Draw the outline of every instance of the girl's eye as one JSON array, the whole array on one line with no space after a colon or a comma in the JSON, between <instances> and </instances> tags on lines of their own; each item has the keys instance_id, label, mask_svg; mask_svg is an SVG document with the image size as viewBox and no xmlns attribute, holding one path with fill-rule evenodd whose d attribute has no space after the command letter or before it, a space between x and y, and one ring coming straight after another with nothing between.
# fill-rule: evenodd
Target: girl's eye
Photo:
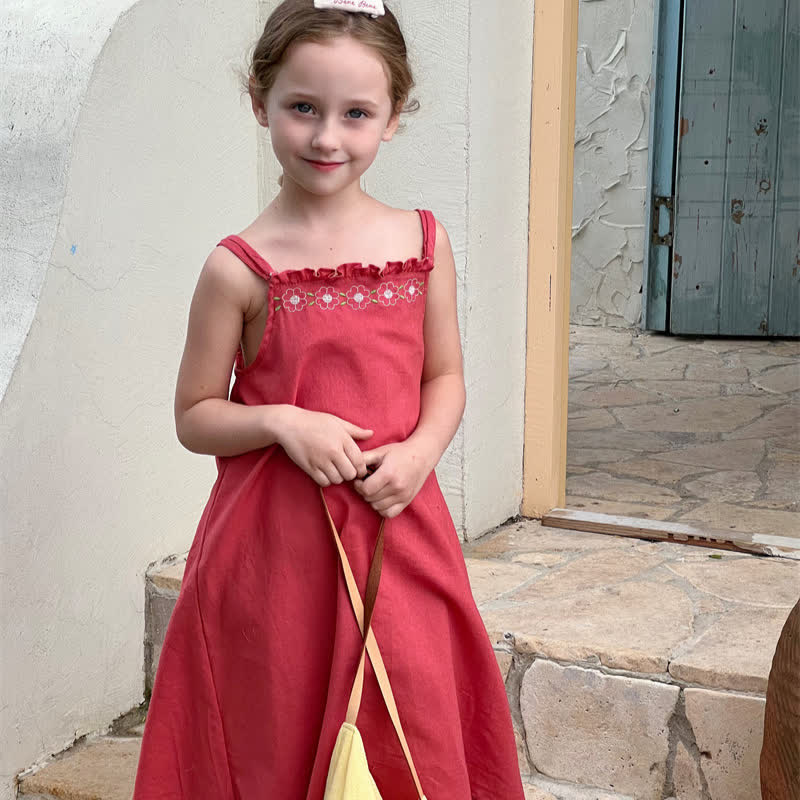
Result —
<instances>
[{"instance_id":1,"label":"girl's eye","mask_svg":"<svg viewBox=\"0 0 800 800\"><path fill-rule=\"evenodd\" d=\"M367 116L366 112L361 109L355 108L347 112L348 118L353 119L361 119Z\"/></svg>"},{"instance_id":2,"label":"girl's eye","mask_svg":"<svg viewBox=\"0 0 800 800\"><path fill-rule=\"evenodd\" d=\"M292 108L296 110L302 114L307 114L313 111L313 107L310 104L301 102L302 103L295 103Z\"/></svg>"}]
</instances>

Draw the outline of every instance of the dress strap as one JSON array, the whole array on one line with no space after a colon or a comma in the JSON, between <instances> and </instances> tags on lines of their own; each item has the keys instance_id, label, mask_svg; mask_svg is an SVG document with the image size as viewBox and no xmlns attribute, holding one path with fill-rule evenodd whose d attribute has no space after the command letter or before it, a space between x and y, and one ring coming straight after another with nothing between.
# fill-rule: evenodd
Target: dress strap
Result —
<instances>
[{"instance_id":1,"label":"dress strap","mask_svg":"<svg viewBox=\"0 0 800 800\"><path fill-rule=\"evenodd\" d=\"M218 245L226 248L239 258L242 262L252 270L263 278L268 279L275 271L265 259L251 246L240 237L236 235L231 235L220 241Z\"/></svg>"},{"instance_id":2,"label":"dress strap","mask_svg":"<svg viewBox=\"0 0 800 800\"><path fill-rule=\"evenodd\" d=\"M417 209L421 219L423 234L423 258L433 258L436 239L436 224L435 219L431 211Z\"/></svg>"}]
</instances>

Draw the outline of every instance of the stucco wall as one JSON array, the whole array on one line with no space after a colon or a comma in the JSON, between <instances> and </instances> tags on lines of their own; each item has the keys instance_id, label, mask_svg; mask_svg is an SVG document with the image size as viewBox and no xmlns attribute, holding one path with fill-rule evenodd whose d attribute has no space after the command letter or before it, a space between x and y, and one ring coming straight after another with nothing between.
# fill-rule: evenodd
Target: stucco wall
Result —
<instances>
[{"instance_id":1,"label":"stucco wall","mask_svg":"<svg viewBox=\"0 0 800 800\"><path fill-rule=\"evenodd\" d=\"M87 732L97 730L142 700L144 572L151 561L188 548L215 472L212 460L188 454L175 441L171 401L192 290L202 261L220 237L257 213L255 139L232 70L255 33L256 0L208 0L201 4L164 0L109 3L21 3L3 7L3 18L12 24L11 79L0 100L0 120L14 122L13 143L2 163L3 298L8 291L15 307L0 320L9 381L0 408L0 672L0 799L13 798L13 775Z\"/></svg>"},{"instance_id":2,"label":"stucco wall","mask_svg":"<svg viewBox=\"0 0 800 800\"><path fill-rule=\"evenodd\" d=\"M581 0L579 14L578 78L577 83L571 298L571 321L578 324L633 326L640 322L642 307L641 287L644 257L649 113L653 33L654 0Z\"/></svg>"},{"instance_id":3,"label":"stucco wall","mask_svg":"<svg viewBox=\"0 0 800 800\"><path fill-rule=\"evenodd\" d=\"M515 0L506 4L502 16L486 0L450 0L445 7L420 0L407 0L393 5L406 35L418 85L413 94L422 104L419 112L405 118L405 128L384 148L365 178L366 189L384 201L402 207L429 207L449 231L458 273L459 310L467 388L467 406L463 422L436 472L457 527L464 538L473 538L517 513L521 502L527 272L530 126L530 87L532 56L533 0ZM273 195L280 172L265 134L261 136L262 205ZM261 3L264 19L278 1L269 0Z\"/></svg>"},{"instance_id":4,"label":"stucco wall","mask_svg":"<svg viewBox=\"0 0 800 800\"><path fill-rule=\"evenodd\" d=\"M56 3L43 1L5 0L0 7L0 28L4 39L0 59L0 243L0 400L6 389L35 312L59 222L59 214L66 189L72 138L92 69L110 29L121 12L132 4L132 0L84 0L85 13L55 9Z\"/></svg>"}]
</instances>

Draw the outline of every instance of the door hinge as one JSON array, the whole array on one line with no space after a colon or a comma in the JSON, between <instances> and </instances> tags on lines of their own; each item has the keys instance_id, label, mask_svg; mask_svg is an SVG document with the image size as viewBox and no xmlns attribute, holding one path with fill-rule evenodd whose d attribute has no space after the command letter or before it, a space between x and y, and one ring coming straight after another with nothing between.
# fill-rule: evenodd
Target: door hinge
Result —
<instances>
[{"instance_id":1,"label":"door hinge","mask_svg":"<svg viewBox=\"0 0 800 800\"><path fill-rule=\"evenodd\" d=\"M674 227L674 196L664 196L654 195L652 206L652 227L651 242L655 245L663 245L671 247L673 243ZM661 211L662 207L667 210L668 231L662 235L662 216Z\"/></svg>"}]
</instances>

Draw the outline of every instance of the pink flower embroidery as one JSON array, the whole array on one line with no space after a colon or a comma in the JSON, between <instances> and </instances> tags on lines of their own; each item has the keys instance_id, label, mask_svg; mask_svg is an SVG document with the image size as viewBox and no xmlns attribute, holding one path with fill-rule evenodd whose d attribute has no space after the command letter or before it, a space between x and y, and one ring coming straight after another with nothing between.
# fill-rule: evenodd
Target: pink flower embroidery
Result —
<instances>
[{"instance_id":1,"label":"pink flower embroidery","mask_svg":"<svg viewBox=\"0 0 800 800\"><path fill-rule=\"evenodd\" d=\"M395 305L399 297L399 290L396 284L392 282L388 282L381 285L378 290L377 295L380 304L386 307Z\"/></svg>"},{"instance_id":2,"label":"pink flower embroidery","mask_svg":"<svg viewBox=\"0 0 800 800\"><path fill-rule=\"evenodd\" d=\"M423 294L424 288L422 281L415 279L411 279L404 286L405 299L410 303L416 301L417 297Z\"/></svg>"},{"instance_id":3,"label":"pink flower embroidery","mask_svg":"<svg viewBox=\"0 0 800 800\"><path fill-rule=\"evenodd\" d=\"M355 310L363 310L370 303L369 292L367 288L362 285L356 285L349 289L346 296L348 305Z\"/></svg>"},{"instance_id":4,"label":"pink flower embroidery","mask_svg":"<svg viewBox=\"0 0 800 800\"><path fill-rule=\"evenodd\" d=\"M305 293L297 289L289 289L282 296L283 307L287 310L292 312L302 310L306 306L308 301Z\"/></svg>"},{"instance_id":5,"label":"pink flower embroidery","mask_svg":"<svg viewBox=\"0 0 800 800\"><path fill-rule=\"evenodd\" d=\"M316 302L317 306L324 310L331 310L337 307L339 303L339 296L335 289L331 287L325 287L317 291L316 296Z\"/></svg>"}]
</instances>

